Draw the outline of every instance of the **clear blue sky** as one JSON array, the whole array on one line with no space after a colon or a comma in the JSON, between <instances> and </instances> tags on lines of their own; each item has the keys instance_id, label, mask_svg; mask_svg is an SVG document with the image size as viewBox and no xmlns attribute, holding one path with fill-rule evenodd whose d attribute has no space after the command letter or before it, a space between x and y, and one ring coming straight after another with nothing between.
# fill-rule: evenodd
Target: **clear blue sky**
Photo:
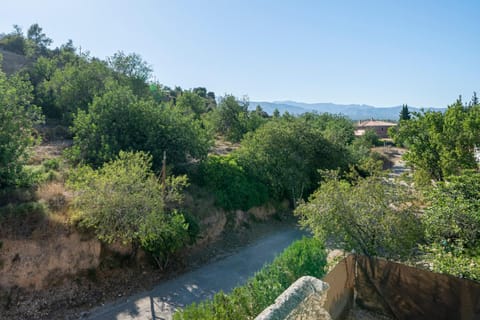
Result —
<instances>
[{"instance_id":1,"label":"clear blue sky","mask_svg":"<svg viewBox=\"0 0 480 320\"><path fill-rule=\"evenodd\" d=\"M444 107L452 103L460 93L468 100L474 91L480 91L480 1L404 0L400 1L378 0L339 1L275 0L139 0L135 1L113 0L42 1L13 0L3 2L0 7L0 32L11 32L13 23L22 26L25 32L32 23L38 23L57 47L71 38L75 45L102 59L120 50L138 53L153 66L156 78L162 84L187 88L203 86L219 95L227 93L239 96L247 95L255 101L294 100L304 102L354 103L387 106L403 104L425 107Z\"/></svg>"}]
</instances>

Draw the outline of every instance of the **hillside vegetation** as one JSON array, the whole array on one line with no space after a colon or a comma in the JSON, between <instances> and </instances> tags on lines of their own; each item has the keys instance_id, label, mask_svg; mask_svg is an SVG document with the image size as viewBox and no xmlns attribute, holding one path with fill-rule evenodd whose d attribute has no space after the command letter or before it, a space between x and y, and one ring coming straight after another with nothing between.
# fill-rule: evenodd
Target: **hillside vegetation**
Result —
<instances>
[{"instance_id":1,"label":"hillside vegetation","mask_svg":"<svg viewBox=\"0 0 480 320\"><path fill-rule=\"evenodd\" d=\"M32 237L33 231L18 232L30 221L59 222L68 228L94 236L104 243L121 243L128 248L127 257L134 263L138 252L144 254L160 268L166 268L182 249L198 240L202 226L198 223L203 212L191 204L210 193L217 209L227 212L230 225L238 213L261 207L294 209L304 227L313 231L315 237L344 249L421 264L431 269L479 280L480 175L473 148L480 145L480 107L476 94L468 104L459 99L444 112L430 111L410 114L406 105L402 109L399 125L390 132L396 144L406 146L405 160L413 170L413 177L403 176L403 181L388 179L383 169L383 157L370 149L378 140L372 132L355 138L353 121L340 115L311 113L296 115L276 111L270 116L259 106L249 109L249 101L229 95L218 97L203 87L184 89L180 87L170 88L152 80L152 67L137 54L118 51L104 61L79 50L70 41L52 50L51 41L35 23L25 34L17 25L11 33L0 35L0 49L28 61L17 66L16 73L0 71L0 206L1 238L19 236ZM46 142L61 143L65 150L59 155L45 157L32 153L34 147ZM228 152L215 152L214 145L224 140L235 146ZM252 299L253 295L240 288L241 298ZM203 305L203 312L212 313L211 305ZM217 299L229 299L220 294Z\"/></svg>"},{"instance_id":2,"label":"hillside vegetation","mask_svg":"<svg viewBox=\"0 0 480 320\"><path fill-rule=\"evenodd\" d=\"M2 155L0 173L0 188L4 198L2 216L12 229L17 227L11 218L26 203L40 209L47 219L60 219L74 228L94 233L104 242L119 241L132 247L132 258L140 247L163 267L178 250L194 240L198 232L198 213L190 210L181 201L191 185L213 194L216 206L230 212L264 206L278 208L287 200L292 208L314 190L320 177L318 169L338 169L344 174L353 171L368 175L382 166L370 154L371 143L365 139L354 139L352 122L344 117L331 114L279 115L270 116L259 107L250 112L248 101L229 95L219 97L202 87L188 89L170 88L152 80L152 68L139 54L119 51L104 61L76 49L72 40L54 49L49 48L52 42L38 25L34 23L24 35L20 27L0 38L0 48L9 54L24 58L30 62L10 75L0 72L1 130L0 148ZM33 146L50 141L67 141L68 146L61 157L31 161ZM213 155L214 141L220 140L236 143L238 147L227 154ZM54 184L59 192L43 200L38 190L47 190ZM23 200L21 194L26 192L40 195Z\"/></svg>"}]
</instances>

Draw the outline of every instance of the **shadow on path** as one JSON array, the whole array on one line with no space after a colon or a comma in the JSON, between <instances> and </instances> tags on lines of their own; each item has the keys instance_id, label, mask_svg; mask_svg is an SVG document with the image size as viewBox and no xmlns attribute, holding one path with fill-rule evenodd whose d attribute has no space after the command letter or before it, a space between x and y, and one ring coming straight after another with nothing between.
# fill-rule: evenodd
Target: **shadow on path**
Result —
<instances>
[{"instance_id":1,"label":"shadow on path","mask_svg":"<svg viewBox=\"0 0 480 320\"><path fill-rule=\"evenodd\" d=\"M170 280L163 282L150 291L138 294L117 302L103 306L92 311L87 319L94 320L122 320L131 319L170 320L176 308L181 308L192 303L208 299L221 290L228 292L235 287L244 283L267 263L271 262L275 257L295 240L300 239L305 233L297 229L294 229L273 234L259 240L255 243L224 259L204 266Z\"/></svg>"}]
</instances>

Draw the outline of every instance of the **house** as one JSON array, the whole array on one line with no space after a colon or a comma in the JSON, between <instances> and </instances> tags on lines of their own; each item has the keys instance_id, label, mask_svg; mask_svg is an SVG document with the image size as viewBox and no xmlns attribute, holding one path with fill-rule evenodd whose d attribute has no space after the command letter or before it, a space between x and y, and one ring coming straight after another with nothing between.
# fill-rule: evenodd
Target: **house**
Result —
<instances>
[{"instance_id":1,"label":"house","mask_svg":"<svg viewBox=\"0 0 480 320\"><path fill-rule=\"evenodd\" d=\"M366 121L361 121L357 124L355 132L355 136L361 136L368 130L372 130L376 133L379 138L387 138L388 136L388 128L393 127L397 125L396 123L383 121L368 120Z\"/></svg>"}]
</instances>

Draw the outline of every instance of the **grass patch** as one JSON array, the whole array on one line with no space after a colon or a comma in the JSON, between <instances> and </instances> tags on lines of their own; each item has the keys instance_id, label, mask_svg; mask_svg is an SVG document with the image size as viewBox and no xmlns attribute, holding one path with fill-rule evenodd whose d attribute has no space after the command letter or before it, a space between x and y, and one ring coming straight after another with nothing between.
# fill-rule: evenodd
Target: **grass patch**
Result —
<instances>
[{"instance_id":1,"label":"grass patch","mask_svg":"<svg viewBox=\"0 0 480 320\"><path fill-rule=\"evenodd\" d=\"M272 304L277 297L295 281L302 276L308 275L320 278L325 274L326 258L326 251L323 243L317 239L311 238L305 238L295 242L274 260L271 264L267 265L244 285L236 288L229 295L222 292L216 294L212 300L190 305L183 310L174 314L174 320L215 319L253 319L268 306Z\"/></svg>"}]
</instances>

